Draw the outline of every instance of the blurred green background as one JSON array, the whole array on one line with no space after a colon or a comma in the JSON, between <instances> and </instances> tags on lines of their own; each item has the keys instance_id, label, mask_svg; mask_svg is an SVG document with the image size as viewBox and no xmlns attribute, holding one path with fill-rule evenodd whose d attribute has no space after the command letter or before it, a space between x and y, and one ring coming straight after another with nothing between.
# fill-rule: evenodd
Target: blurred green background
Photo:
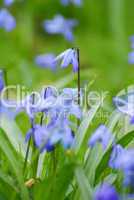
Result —
<instances>
[{"instance_id":1,"label":"blurred green background","mask_svg":"<svg viewBox=\"0 0 134 200\"><path fill-rule=\"evenodd\" d=\"M8 84L22 84L28 87L37 89L41 87L42 84L51 84L61 79L64 81L71 72L72 71L71 67L64 70L59 68L57 72L54 73L48 69L42 69L36 66L34 62L34 59L36 55L44 53L53 53L58 54L68 48L74 46L80 47L81 72L82 80L82 86L89 81L94 80L94 84L92 86L91 90L108 90L111 95L115 95L118 91L131 84L133 84L134 72L134 66L128 65L128 52L131 51L129 37L134 34L134 0L83 0L83 6L79 8L73 5L64 7L60 4L60 0L16 0L12 6L8 8L17 21L17 26L12 32L8 33L1 29L0 30L0 67L7 68ZM74 18L79 21L79 25L76 27L74 32L75 36L75 40L73 44L69 43L61 36L54 36L46 34L42 27L42 21L46 19L50 19L54 17L54 15L59 13L62 14L67 18ZM3 2L1 1L0 6L3 7Z\"/></svg>"}]
</instances>

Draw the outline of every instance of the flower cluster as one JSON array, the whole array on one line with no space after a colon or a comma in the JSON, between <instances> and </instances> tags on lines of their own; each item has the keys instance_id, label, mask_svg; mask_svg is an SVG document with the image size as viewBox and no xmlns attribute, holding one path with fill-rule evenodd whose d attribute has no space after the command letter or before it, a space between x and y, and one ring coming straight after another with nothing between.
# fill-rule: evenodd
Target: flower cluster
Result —
<instances>
[{"instance_id":1,"label":"flower cluster","mask_svg":"<svg viewBox=\"0 0 134 200\"><path fill-rule=\"evenodd\" d=\"M55 91L51 88L45 88L41 93L42 98L40 104L41 105L36 106L36 99L33 94L28 96L25 100L23 100L21 105L18 109L18 113L24 110L28 115L31 121L32 125L32 127L28 132L26 136L26 141L27 141L32 137L36 146L41 152L45 150L49 152L50 151L52 151L57 143L61 143L65 149L70 148L73 142L74 138L74 132L73 128L76 127L74 123L70 121L70 116L74 116L75 118L80 119L82 114L80 108L75 102L74 97L76 97L77 91L77 90L68 88L64 89L58 97L55 95ZM35 123L36 116L40 113L42 113L43 119L41 116L41 120L39 124Z\"/></svg>"}]
</instances>

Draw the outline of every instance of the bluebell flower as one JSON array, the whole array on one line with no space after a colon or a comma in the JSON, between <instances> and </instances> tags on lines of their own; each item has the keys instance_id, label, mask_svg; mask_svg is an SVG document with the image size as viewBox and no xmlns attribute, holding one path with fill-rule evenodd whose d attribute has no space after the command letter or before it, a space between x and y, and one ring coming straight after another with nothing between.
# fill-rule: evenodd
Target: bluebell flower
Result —
<instances>
[{"instance_id":1,"label":"bluebell flower","mask_svg":"<svg viewBox=\"0 0 134 200\"><path fill-rule=\"evenodd\" d=\"M74 140L74 135L69 125L69 121L65 118L61 118L63 119L58 120L54 127L49 129L52 134L50 140L52 144L61 143L63 145L64 149L66 149L70 148Z\"/></svg>"},{"instance_id":2,"label":"bluebell flower","mask_svg":"<svg viewBox=\"0 0 134 200\"><path fill-rule=\"evenodd\" d=\"M123 153L120 154L116 160L116 167L121 170L123 171L124 177L124 185L126 186L130 186L134 188L134 160L132 159L134 156L134 149L124 149Z\"/></svg>"},{"instance_id":3,"label":"bluebell flower","mask_svg":"<svg viewBox=\"0 0 134 200\"><path fill-rule=\"evenodd\" d=\"M3 70L0 70L0 93L2 91L5 85L4 78Z\"/></svg>"},{"instance_id":4,"label":"bluebell flower","mask_svg":"<svg viewBox=\"0 0 134 200\"><path fill-rule=\"evenodd\" d=\"M133 51L129 53L128 56L128 60L129 64L134 64L134 51Z\"/></svg>"},{"instance_id":5,"label":"bluebell flower","mask_svg":"<svg viewBox=\"0 0 134 200\"><path fill-rule=\"evenodd\" d=\"M47 129L46 126L42 125L44 126L38 125L34 125L34 127L27 132L26 137L26 142L30 139L31 135L33 137L35 145L40 151L41 152L43 152L45 150L49 152L50 152L54 150L54 146L51 142L49 138L50 138L50 134Z\"/></svg>"},{"instance_id":6,"label":"bluebell flower","mask_svg":"<svg viewBox=\"0 0 134 200\"><path fill-rule=\"evenodd\" d=\"M119 197L117 192L116 191L114 187L106 183L105 183L99 187L95 194L94 200L119 200Z\"/></svg>"},{"instance_id":7,"label":"bluebell flower","mask_svg":"<svg viewBox=\"0 0 134 200\"><path fill-rule=\"evenodd\" d=\"M66 50L56 57L55 62L61 61L61 67L64 68L69 67L67 66L71 64L73 67L73 71L76 72L78 71L79 63L78 64L78 59L77 50L75 49L68 49Z\"/></svg>"},{"instance_id":8,"label":"bluebell flower","mask_svg":"<svg viewBox=\"0 0 134 200\"><path fill-rule=\"evenodd\" d=\"M43 26L47 33L52 34L62 34L65 38L66 39L69 41L73 41L74 40L73 31L72 33L73 26L74 28L77 24L77 21L72 19L66 19L62 16L61 15L57 15L53 18L55 19L49 20L44 21Z\"/></svg>"},{"instance_id":9,"label":"bluebell flower","mask_svg":"<svg viewBox=\"0 0 134 200\"><path fill-rule=\"evenodd\" d=\"M35 59L35 63L39 66L43 68L49 68L53 70L57 69L56 68L56 64L57 66L56 62L54 62L55 57L54 54L46 54L42 55L38 55Z\"/></svg>"},{"instance_id":10,"label":"bluebell flower","mask_svg":"<svg viewBox=\"0 0 134 200\"><path fill-rule=\"evenodd\" d=\"M68 4L72 3L78 6L81 6L82 2L81 0L61 0L61 3L65 6L70 5Z\"/></svg>"},{"instance_id":11,"label":"bluebell flower","mask_svg":"<svg viewBox=\"0 0 134 200\"><path fill-rule=\"evenodd\" d=\"M109 130L105 125L100 125L94 133L89 140L89 146L94 147L94 145L98 142L100 142L102 145L104 150L105 149L106 149L108 145L110 142L111 141L113 141L113 137L111 132Z\"/></svg>"},{"instance_id":12,"label":"bluebell flower","mask_svg":"<svg viewBox=\"0 0 134 200\"><path fill-rule=\"evenodd\" d=\"M14 0L4 0L4 4L7 6L9 6L13 4Z\"/></svg>"},{"instance_id":13,"label":"bluebell flower","mask_svg":"<svg viewBox=\"0 0 134 200\"><path fill-rule=\"evenodd\" d=\"M119 168L118 159L120 159L120 155L121 157L124 152L124 148L120 145L119 144L114 146L113 145L113 149L110 157L109 166L114 169L118 169Z\"/></svg>"},{"instance_id":14,"label":"bluebell flower","mask_svg":"<svg viewBox=\"0 0 134 200\"><path fill-rule=\"evenodd\" d=\"M134 35L130 37L131 46L134 50Z\"/></svg>"},{"instance_id":15,"label":"bluebell flower","mask_svg":"<svg viewBox=\"0 0 134 200\"><path fill-rule=\"evenodd\" d=\"M14 17L10 14L8 10L4 9L1 9L0 12L0 28L3 28L8 32L12 31L16 26L16 21Z\"/></svg>"},{"instance_id":16,"label":"bluebell flower","mask_svg":"<svg viewBox=\"0 0 134 200\"><path fill-rule=\"evenodd\" d=\"M118 97L118 96L114 98L113 97L113 101L118 110L119 111L124 114L128 115L130 118L130 123L133 123L134 121L134 94L132 93L127 93L129 94L125 95L125 98L121 97Z\"/></svg>"}]
</instances>

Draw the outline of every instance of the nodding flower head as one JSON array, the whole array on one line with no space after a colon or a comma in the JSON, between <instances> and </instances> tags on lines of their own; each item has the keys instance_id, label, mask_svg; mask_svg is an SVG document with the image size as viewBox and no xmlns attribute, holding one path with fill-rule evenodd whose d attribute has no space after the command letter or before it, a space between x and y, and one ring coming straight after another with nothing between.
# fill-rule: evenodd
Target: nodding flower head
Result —
<instances>
[{"instance_id":1,"label":"nodding flower head","mask_svg":"<svg viewBox=\"0 0 134 200\"><path fill-rule=\"evenodd\" d=\"M72 30L74 26L75 27L77 25L77 21L72 19L66 19L62 16L61 15L57 15L53 18L55 19L49 20L44 21L43 26L47 33L52 34L62 34L65 38L66 39L69 41L73 41L74 39Z\"/></svg>"},{"instance_id":2,"label":"nodding flower head","mask_svg":"<svg viewBox=\"0 0 134 200\"><path fill-rule=\"evenodd\" d=\"M5 6L9 6L13 4L14 0L4 0L4 2Z\"/></svg>"},{"instance_id":3,"label":"nodding flower head","mask_svg":"<svg viewBox=\"0 0 134 200\"><path fill-rule=\"evenodd\" d=\"M0 28L3 28L8 32L12 31L16 26L16 21L14 17L10 14L8 10L4 9L1 9L0 12Z\"/></svg>"},{"instance_id":4,"label":"nodding flower head","mask_svg":"<svg viewBox=\"0 0 134 200\"><path fill-rule=\"evenodd\" d=\"M77 6L81 6L82 2L82 0L61 0L62 5L66 6L70 4L71 3L75 4Z\"/></svg>"},{"instance_id":5,"label":"nodding flower head","mask_svg":"<svg viewBox=\"0 0 134 200\"><path fill-rule=\"evenodd\" d=\"M119 197L114 187L106 183L102 183L104 184L100 186L97 190L95 194L94 200L119 200Z\"/></svg>"},{"instance_id":6,"label":"nodding flower head","mask_svg":"<svg viewBox=\"0 0 134 200\"><path fill-rule=\"evenodd\" d=\"M118 161L124 152L124 148L120 145L119 144L114 146L113 145L113 149L110 157L109 166L114 169L118 169L119 167Z\"/></svg>"},{"instance_id":7,"label":"nodding flower head","mask_svg":"<svg viewBox=\"0 0 134 200\"><path fill-rule=\"evenodd\" d=\"M54 62L55 57L54 54L42 54L44 55L40 55L36 56L35 61L35 62L39 67L46 68L50 68L51 70L55 70L56 69L56 65L57 65L55 61Z\"/></svg>"},{"instance_id":8,"label":"nodding flower head","mask_svg":"<svg viewBox=\"0 0 134 200\"><path fill-rule=\"evenodd\" d=\"M0 70L0 93L2 91L5 85L4 78L3 70Z\"/></svg>"},{"instance_id":9,"label":"nodding flower head","mask_svg":"<svg viewBox=\"0 0 134 200\"><path fill-rule=\"evenodd\" d=\"M61 67L64 68L68 67L70 64L73 66L73 71L76 72L77 72L79 67L78 58L79 60L78 56L78 52L77 49L75 49L71 48L73 49L68 49L63 52L55 58L55 62L61 61Z\"/></svg>"},{"instance_id":10,"label":"nodding flower head","mask_svg":"<svg viewBox=\"0 0 134 200\"><path fill-rule=\"evenodd\" d=\"M124 174L124 185L126 186L130 186L134 188L134 160L132 159L134 156L134 149L123 149L125 150L121 150L121 151L117 157L116 160L116 168L122 170Z\"/></svg>"},{"instance_id":11,"label":"nodding flower head","mask_svg":"<svg viewBox=\"0 0 134 200\"><path fill-rule=\"evenodd\" d=\"M89 140L89 146L94 147L94 145L98 142L100 142L102 145L105 150L110 142L111 140L113 143L113 138L112 134L109 130L105 125L100 125L95 132L91 137Z\"/></svg>"}]
</instances>

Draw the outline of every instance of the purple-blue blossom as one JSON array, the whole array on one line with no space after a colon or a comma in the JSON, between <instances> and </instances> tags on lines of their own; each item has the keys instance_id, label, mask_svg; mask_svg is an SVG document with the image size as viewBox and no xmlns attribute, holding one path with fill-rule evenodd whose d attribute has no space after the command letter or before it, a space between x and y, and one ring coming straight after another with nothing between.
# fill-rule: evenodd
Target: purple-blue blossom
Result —
<instances>
[{"instance_id":1,"label":"purple-blue blossom","mask_svg":"<svg viewBox=\"0 0 134 200\"><path fill-rule=\"evenodd\" d=\"M103 149L106 149L110 142L110 141L113 142L113 138L112 134L109 130L105 125L100 125L93 134L89 140L89 146L93 147L95 146L97 142L101 143L103 147Z\"/></svg>"},{"instance_id":2,"label":"purple-blue blossom","mask_svg":"<svg viewBox=\"0 0 134 200\"><path fill-rule=\"evenodd\" d=\"M128 56L128 60L129 64L134 64L134 51L133 51L129 53Z\"/></svg>"},{"instance_id":3,"label":"purple-blue blossom","mask_svg":"<svg viewBox=\"0 0 134 200\"><path fill-rule=\"evenodd\" d=\"M130 38L131 46L133 50L134 48L134 36L133 34Z\"/></svg>"},{"instance_id":4,"label":"purple-blue blossom","mask_svg":"<svg viewBox=\"0 0 134 200\"><path fill-rule=\"evenodd\" d=\"M4 2L5 6L9 6L13 4L14 0L4 0Z\"/></svg>"},{"instance_id":5,"label":"purple-blue blossom","mask_svg":"<svg viewBox=\"0 0 134 200\"><path fill-rule=\"evenodd\" d=\"M2 91L5 85L4 78L3 70L0 70L0 93Z\"/></svg>"},{"instance_id":6,"label":"purple-blue blossom","mask_svg":"<svg viewBox=\"0 0 134 200\"><path fill-rule=\"evenodd\" d=\"M134 94L132 93L128 93L125 97L125 99L121 97L118 97L118 96L114 98L113 97L113 101L118 111L119 111L124 114L128 115L130 118L130 123L133 124L134 122Z\"/></svg>"},{"instance_id":7,"label":"purple-blue blossom","mask_svg":"<svg viewBox=\"0 0 134 200\"><path fill-rule=\"evenodd\" d=\"M124 177L124 185L126 186L130 186L134 188L134 159L133 161L134 153L134 149L124 149L122 154L121 152L120 154L116 159L116 168L117 168L123 171Z\"/></svg>"},{"instance_id":8,"label":"purple-blue blossom","mask_svg":"<svg viewBox=\"0 0 134 200\"><path fill-rule=\"evenodd\" d=\"M49 152L53 150L54 149L54 145L50 142L49 137L50 139L50 134L47 129L46 126L42 125L44 126L38 125L34 125L34 127L27 132L26 137L26 142L30 139L31 135L33 137L35 145L40 151L41 152L43 152L45 150Z\"/></svg>"},{"instance_id":9,"label":"purple-blue blossom","mask_svg":"<svg viewBox=\"0 0 134 200\"><path fill-rule=\"evenodd\" d=\"M112 186L106 183L102 183L104 184L100 186L97 190L94 197L94 200L119 200L119 198L118 193L117 193L115 188Z\"/></svg>"},{"instance_id":10,"label":"purple-blue blossom","mask_svg":"<svg viewBox=\"0 0 134 200\"><path fill-rule=\"evenodd\" d=\"M55 70L56 69L56 65L57 65L55 61L54 62L55 56L54 54L42 54L44 55L40 55L36 56L35 61L35 63L39 66L43 68L51 68L49 69Z\"/></svg>"},{"instance_id":11,"label":"purple-blue blossom","mask_svg":"<svg viewBox=\"0 0 134 200\"><path fill-rule=\"evenodd\" d=\"M0 28L3 28L8 32L12 31L16 26L16 21L14 17L10 14L8 10L4 9L1 9L0 12Z\"/></svg>"},{"instance_id":12,"label":"purple-blue blossom","mask_svg":"<svg viewBox=\"0 0 134 200\"><path fill-rule=\"evenodd\" d=\"M71 3L72 3L78 6L81 6L82 2L82 0L61 0L62 5L66 6L70 4Z\"/></svg>"},{"instance_id":13,"label":"purple-blue blossom","mask_svg":"<svg viewBox=\"0 0 134 200\"><path fill-rule=\"evenodd\" d=\"M56 15L52 20L48 20L44 21L43 26L47 33L52 34L60 34L64 36L66 40L67 39L69 41L73 41L74 39L73 32L73 28L78 24L76 20L72 19L66 19L61 15Z\"/></svg>"},{"instance_id":14,"label":"purple-blue blossom","mask_svg":"<svg viewBox=\"0 0 134 200\"><path fill-rule=\"evenodd\" d=\"M68 67L70 64L73 66L73 71L76 72L78 71L79 64L78 61L78 57L77 50L72 48L73 49L68 49L63 52L60 54L55 58L55 62L61 62L61 67L64 68Z\"/></svg>"},{"instance_id":15,"label":"purple-blue blossom","mask_svg":"<svg viewBox=\"0 0 134 200\"><path fill-rule=\"evenodd\" d=\"M120 145L118 144L114 146L113 145L113 149L110 157L109 166L114 169L118 169L119 168L119 164L118 161L124 152L124 148Z\"/></svg>"}]
</instances>

